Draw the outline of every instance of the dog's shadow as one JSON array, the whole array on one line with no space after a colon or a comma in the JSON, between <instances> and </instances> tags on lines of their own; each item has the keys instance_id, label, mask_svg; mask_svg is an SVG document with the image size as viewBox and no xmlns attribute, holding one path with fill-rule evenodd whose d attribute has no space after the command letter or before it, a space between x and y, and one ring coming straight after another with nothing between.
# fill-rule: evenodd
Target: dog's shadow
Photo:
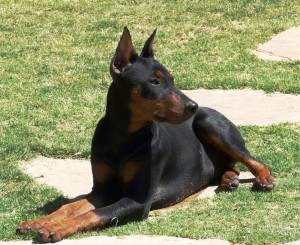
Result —
<instances>
[{"instance_id":1,"label":"dog's shadow","mask_svg":"<svg viewBox=\"0 0 300 245\"><path fill-rule=\"evenodd\" d=\"M84 198L87 195L83 194L85 195L80 195L74 198L68 198L63 196L59 196L53 200L49 201L44 205L41 207L37 209L37 211L45 214L49 214L55 211L61 207L63 205L75 202L80 200Z\"/></svg>"}]
</instances>

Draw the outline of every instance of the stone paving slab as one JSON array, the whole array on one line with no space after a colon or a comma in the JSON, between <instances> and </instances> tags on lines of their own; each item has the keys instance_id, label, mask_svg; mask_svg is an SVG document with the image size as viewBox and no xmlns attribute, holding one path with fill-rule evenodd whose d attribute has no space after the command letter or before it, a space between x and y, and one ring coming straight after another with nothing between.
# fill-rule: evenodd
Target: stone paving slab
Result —
<instances>
[{"instance_id":1,"label":"stone paving slab","mask_svg":"<svg viewBox=\"0 0 300 245\"><path fill-rule=\"evenodd\" d=\"M264 44L260 44L256 50L251 52L262 59L269 60L291 61L300 60L300 27L295 27L297 28L292 28L280 33L272 38L271 40Z\"/></svg>"},{"instance_id":2,"label":"stone paving slab","mask_svg":"<svg viewBox=\"0 0 300 245\"><path fill-rule=\"evenodd\" d=\"M47 158L41 156L30 162L24 162L21 167L23 171L32 177L39 183L48 185L61 190L64 194L72 199L82 195L87 194L91 191L93 183L91 169L91 165L89 160L65 159L59 159Z\"/></svg>"},{"instance_id":3,"label":"stone paving slab","mask_svg":"<svg viewBox=\"0 0 300 245\"><path fill-rule=\"evenodd\" d=\"M292 242L290 242L283 245L300 245L300 240Z\"/></svg>"},{"instance_id":4,"label":"stone paving slab","mask_svg":"<svg viewBox=\"0 0 300 245\"><path fill-rule=\"evenodd\" d=\"M267 94L263 91L258 90L223 90L217 89L213 90L199 89L197 90L184 91L185 94L198 103L199 106L210 107L222 113L236 125L252 125L265 126L288 122L300 122L300 95L294 95L278 93Z\"/></svg>"},{"instance_id":5,"label":"stone paving slab","mask_svg":"<svg viewBox=\"0 0 300 245\"><path fill-rule=\"evenodd\" d=\"M140 244L147 245L174 245L172 244L181 245L231 245L228 241L217 239L212 239L198 240L183 238L174 237L166 236L153 236L135 235L137 236L132 235L132 236L109 237L107 236L95 236L74 240L67 239L62 241L57 244L62 245L83 245L81 244L96 245L102 244L109 245L118 245L120 244L125 245L136 245ZM0 245L25 245L38 244L32 241L21 241L1 242L0 240Z\"/></svg>"}]
</instances>

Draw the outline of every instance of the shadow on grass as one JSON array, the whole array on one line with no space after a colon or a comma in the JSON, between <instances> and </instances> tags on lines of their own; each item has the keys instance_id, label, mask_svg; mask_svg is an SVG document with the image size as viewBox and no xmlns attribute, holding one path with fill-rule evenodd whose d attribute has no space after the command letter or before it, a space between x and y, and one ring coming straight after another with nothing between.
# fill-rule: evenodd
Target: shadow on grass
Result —
<instances>
[{"instance_id":1,"label":"shadow on grass","mask_svg":"<svg viewBox=\"0 0 300 245\"><path fill-rule=\"evenodd\" d=\"M47 214L49 214L55 211L61 207L63 205L75 202L79 200L80 200L86 196L87 195L80 195L76 197L71 199L69 198L63 197L65 196L60 196L53 200L48 202L43 206L37 209L37 211Z\"/></svg>"}]
</instances>

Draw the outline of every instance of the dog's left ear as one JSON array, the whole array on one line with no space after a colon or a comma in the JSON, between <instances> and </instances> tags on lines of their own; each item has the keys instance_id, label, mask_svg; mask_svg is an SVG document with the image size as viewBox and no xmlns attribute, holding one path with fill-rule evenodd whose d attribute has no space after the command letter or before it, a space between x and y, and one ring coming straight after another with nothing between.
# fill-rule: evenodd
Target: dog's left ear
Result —
<instances>
[{"instance_id":1,"label":"dog's left ear","mask_svg":"<svg viewBox=\"0 0 300 245\"><path fill-rule=\"evenodd\" d=\"M145 43L141 53L140 55L141 57L150 58L154 58L153 45L153 41L155 37L157 31L157 27Z\"/></svg>"}]
</instances>

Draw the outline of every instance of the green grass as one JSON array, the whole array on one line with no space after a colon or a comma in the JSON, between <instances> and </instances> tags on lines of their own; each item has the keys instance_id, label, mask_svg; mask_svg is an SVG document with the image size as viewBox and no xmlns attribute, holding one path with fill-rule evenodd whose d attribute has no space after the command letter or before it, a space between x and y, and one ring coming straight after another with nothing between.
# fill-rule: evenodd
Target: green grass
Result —
<instances>
[{"instance_id":1,"label":"green grass","mask_svg":"<svg viewBox=\"0 0 300 245\"><path fill-rule=\"evenodd\" d=\"M40 154L51 157L89 158L91 139L95 125L104 112L107 89L111 80L108 70L109 64L124 26L128 26L131 31L136 48L140 50L146 38L158 27L155 49L157 58L170 69L175 76L177 85L182 89L207 88L248 88L289 93L300 94L299 72L300 62L269 62L258 59L249 52L282 30L299 25L300 17L300 1L240 1L159 1L56 1L2 0L0 4L0 189L0 240L21 239L13 234L19 221L45 215L65 201L57 191L37 184L19 170L20 161L31 159ZM300 239L299 213L300 151L300 123L266 127L240 127L252 152L271 167L278 183L274 192L266 194L254 193L245 187L232 194L224 193L211 200L195 201L175 211L167 212L154 211L149 220L93 233L98 234L159 234L198 238L218 238L227 239L235 243L260 244L274 244Z\"/></svg>"}]
</instances>

